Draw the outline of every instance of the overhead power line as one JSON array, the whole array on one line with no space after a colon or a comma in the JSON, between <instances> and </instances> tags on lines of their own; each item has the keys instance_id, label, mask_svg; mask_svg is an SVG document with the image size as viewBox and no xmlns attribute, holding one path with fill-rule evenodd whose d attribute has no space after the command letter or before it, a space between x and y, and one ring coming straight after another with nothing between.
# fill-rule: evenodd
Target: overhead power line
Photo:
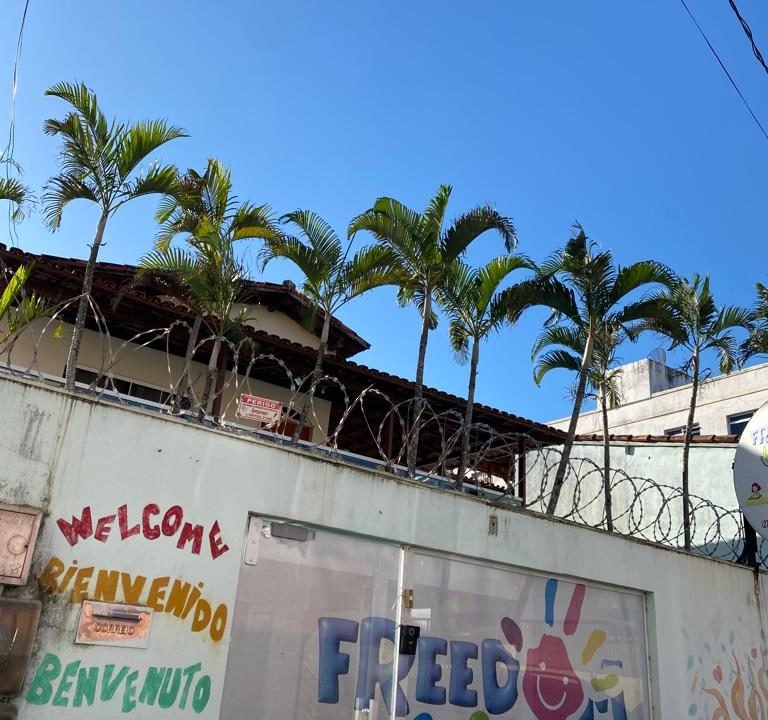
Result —
<instances>
[{"instance_id":1,"label":"overhead power line","mask_svg":"<svg viewBox=\"0 0 768 720\"><path fill-rule=\"evenodd\" d=\"M30 0L25 0L16 47L13 66L11 108L10 114L8 138L6 146L0 153L0 163L5 164L5 173L6 179L10 179L12 171L20 172L21 168L14 158L15 150L15 126L16 100L18 85L20 60L22 51L25 24ZM9 234L13 244L18 243L13 210L9 203L8 216Z\"/></svg>"},{"instance_id":2,"label":"overhead power line","mask_svg":"<svg viewBox=\"0 0 768 720\"><path fill-rule=\"evenodd\" d=\"M732 76L728 70L720 57L688 6L685 0L680 0L687 13L693 22L712 53L735 90L765 138L768 140L768 133L754 112Z\"/></svg>"},{"instance_id":3,"label":"overhead power line","mask_svg":"<svg viewBox=\"0 0 768 720\"><path fill-rule=\"evenodd\" d=\"M9 135L7 145L0 155L0 160L12 164L14 161L13 157L15 148L15 118L16 98L18 86L19 67L22 49L25 24L30 0L26 0L22 16L17 42L13 68L12 85L11 112L9 126Z\"/></svg>"},{"instance_id":4,"label":"overhead power line","mask_svg":"<svg viewBox=\"0 0 768 720\"><path fill-rule=\"evenodd\" d=\"M753 53L764 70L768 73L768 66L755 42L751 28L740 12L734 0L729 0L729 3L740 23L744 32L749 40L752 48Z\"/></svg>"}]
</instances>

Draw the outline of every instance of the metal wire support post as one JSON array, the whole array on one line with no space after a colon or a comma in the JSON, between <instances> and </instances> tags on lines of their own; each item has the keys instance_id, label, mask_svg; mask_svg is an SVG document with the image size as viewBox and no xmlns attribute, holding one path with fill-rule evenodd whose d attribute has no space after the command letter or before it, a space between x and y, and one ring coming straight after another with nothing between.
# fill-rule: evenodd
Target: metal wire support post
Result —
<instances>
[{"instance_id":1,"label":"metal wire support post","mask_svg":"<svg viewBox=\"0 0 768 720\"><path fill-rule=\"evenodd\" d=\"M742 515L743 520L744 546L742 552L735 562L741 564L754 568L758 568L760 564L758 556L758 552L757 535L755 530L746 518Z\"/></svg>"}]
</instances>

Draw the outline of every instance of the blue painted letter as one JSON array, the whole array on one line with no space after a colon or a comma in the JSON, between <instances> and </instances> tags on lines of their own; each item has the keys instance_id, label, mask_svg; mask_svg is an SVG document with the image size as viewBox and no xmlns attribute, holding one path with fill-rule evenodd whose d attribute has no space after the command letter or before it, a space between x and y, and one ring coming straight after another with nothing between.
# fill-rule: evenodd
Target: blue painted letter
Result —
<instances>
[{"instance_id":1,"label":"blue painted letter","mask_svg":"<svg viewBox=\"0 0 768 720\"><path fill-rule=\"evenodd\" d=\"M328 617L318 618L319 640L318 702L334 704L339 703L339 675L348 674L350 659L349 654L340 652L340 645L341 641L356 642L358 634L358 623L354 621L345 619Z\"/></svg>"},{"instance_id":2,"label":"blue painted letter","mask_svg":"<svg viewBox=\"0 0 768 720\"><path fill-rule=\"evenodd\" d=\"M379 617L363 618L360 629L360 657L357 682L355 708L368 708L375 695L375 688L378 683L386 708L389 713L392 691L393 663L379 663L381 640L389 640L394 648L395 636L395 624L393 620ZM410 712L407 699L399 684L400 680L406 677L414 662L415 656L399 655L395 713L397 717L404 717Z\"/></svg>"},{"instance_id":3,"label":"blue painted letter","mask_svg":"<svg viewBox=\"0 0 768 720\"><path fill-rule=\"evenodd\" d=\"M467 687L473 683L473 670L467 666L467 660L478 658L478 649L476 644L464 641L450 641L450 648L451 668L448 699L450 704L462 707L475 707L477 703L477 692Z\"/></svg>"},{"instance_id":4,"label":"blue painted letter","mask_svg":"<svg viewBox=\"0 0 768 720\"><path fill-rule=\"evenodd\" d=\"M421 637L418 641L418 654L419 658L416 691L416 700L423 703L439 705L446 704L446 693L445 688L437 687L436 683L440 681L442 674L442 668L436 661L436 655L447 655L447 643L445 639L434 637Z\"/></svg>"},{"instance_id":5,"label":"blue painted letter","mask_svg":"<svg viewBox=\"0 0 768 720\"><path fill-rule=\"evenodd\" d=\"M500 641L495 639L487 639L482 641L482 664L483 686L486 710L491 714L501 714L512 708L518 697L517 683L519 671L519 662L505 650ZM497 663L502 663L506 666L508 674L506 685L502 686L498 685Z\"/></svg>"}]
</instances>

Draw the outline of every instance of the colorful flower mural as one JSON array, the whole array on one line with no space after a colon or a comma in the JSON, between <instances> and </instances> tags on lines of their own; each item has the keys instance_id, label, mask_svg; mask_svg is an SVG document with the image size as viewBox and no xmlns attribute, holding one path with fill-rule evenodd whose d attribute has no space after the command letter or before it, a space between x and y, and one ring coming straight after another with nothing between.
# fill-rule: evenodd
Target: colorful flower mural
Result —
<instances>
[{"instance_id":1,"label":"colorful flower mural","mask_svg":"<svg viewBox=\"0 0 768 720\"><path fill-rule=\"evenodd\" d=\"M726 637L721 637L720 619L716 617L712 624L715 641L703 643L703 653L689 655L687 664L690 680L691 701L688 710L688 716L710 720L768 720L768 678L766 654L741 633L731 630Z\"/></svg>"}]
</instances>

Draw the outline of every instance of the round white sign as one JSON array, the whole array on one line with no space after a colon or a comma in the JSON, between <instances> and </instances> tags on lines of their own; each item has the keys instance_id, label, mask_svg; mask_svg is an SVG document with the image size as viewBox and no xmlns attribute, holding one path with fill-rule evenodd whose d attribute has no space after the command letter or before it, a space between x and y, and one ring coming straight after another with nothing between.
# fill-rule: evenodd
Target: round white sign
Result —
<instances>
[{"instance_id":1,"label":"round white sign","mask_svg":"<svg viewBox=\"0 0 768 720\"><path fill-rule=\"evenodd\" d=\"M765 403L751 418L741 437L734 461L734 486L740 509L755 530L768 539L768 403Z\"/></svg>"}]
</instances>

